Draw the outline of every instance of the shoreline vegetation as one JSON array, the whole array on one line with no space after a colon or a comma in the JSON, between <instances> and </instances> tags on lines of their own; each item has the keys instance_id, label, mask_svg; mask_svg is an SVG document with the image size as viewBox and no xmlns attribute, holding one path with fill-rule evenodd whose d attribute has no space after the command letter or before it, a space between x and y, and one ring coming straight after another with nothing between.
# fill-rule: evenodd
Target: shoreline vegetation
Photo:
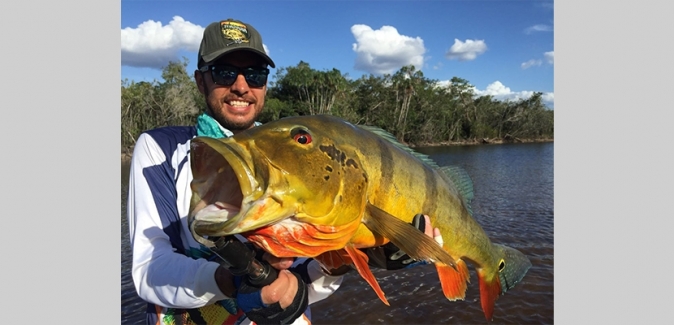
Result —
<instances>
[{"instance_id":1,"label":"shoreline vegetation","mask_svg":"<svg viewBox=\"0 0 674 325\"><path fill-rule=\"evenodd\" d=\"M444 146L458 146L481 145L492 145L516 143L541 143L554 142L554 138L519 139L521 138L501 139L492 139L484 138L482 139L476 139L461 141L442 142L413 144L406 144L412 148ZM128 163L131 159L133 149L132 147L122 151L121 156L121 163Z\"/></svg>"},{"instance_id":2,"label":"shoreline vegetation","mask_svg":"<svg viewBox=\"0 0 674 325\"><path fill-rule=\"evenodd\" d=\"M264 124L284 117L327 114L339 117L354 124L378 127L390 133L400 142L411 147L495 144L506 143L554 141L554 110L546 106L541 92L535 92L530 97L513 100L500 100L488 95L475 94L475 87L466 80L456 77L444 82L427 78L413 66L405 66L393 74L375 75L364 75L357 79L352 78L336 69L320 71L311 68L308 63L301 61L296 66L278 67L274 75L269 76L264 109L256 120ZM162 81L136 82L125 79L121 81L121 139L122 157L129 157L136 140L142 131L169 125L195 125L198 115L202 113L206 104L191 74L187 73L188 60L184 57L182 62L171 62L162 69Z\"/></svg>"}]
</instances>

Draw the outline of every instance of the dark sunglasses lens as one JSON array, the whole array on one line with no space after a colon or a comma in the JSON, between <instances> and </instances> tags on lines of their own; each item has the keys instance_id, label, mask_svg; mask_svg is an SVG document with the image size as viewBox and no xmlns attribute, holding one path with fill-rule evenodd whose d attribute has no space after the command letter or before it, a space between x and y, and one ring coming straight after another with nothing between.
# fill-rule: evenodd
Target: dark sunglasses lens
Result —
<instances>
[{"instance_id":1,"label":"dark sunglasses lens","mask_svg":"<svg viewBox=\"0 0 674 325\"><path fill-rule=\"evenodd\" d=\"M266 69L257 69L249 68L244 70L244 75L245 79L250 86L255 87L261 87L265 85L267 78L267 74Z\"/></svg>"},{"instance_id":2,"label":"dark sunglasses lens","mask_svg":"<svg viewBox=\"0 0 674 325\"><path fill-rule=\"evenodd\" d=\"M246 68L240 70L234 67L226 66L212 66L212 74L214 82L219 85L228 86L233 84L238 76L239 72L243 74L245 79L249 86L254 87L263 87L267 81L268 69L264 68Z\"/></svg>"},{"instance_id":3,"label":"dark sunglasses lens","mask_svg":"<svg viewBox=\"0 0 674 325\"><path fill-rule=\"evenodd\" d=\"M215 66L212 70L213 81L219 85L228 86L232 85L238 76L238 72L235 68L222 66Z\"/></svg>"}]
</instances>

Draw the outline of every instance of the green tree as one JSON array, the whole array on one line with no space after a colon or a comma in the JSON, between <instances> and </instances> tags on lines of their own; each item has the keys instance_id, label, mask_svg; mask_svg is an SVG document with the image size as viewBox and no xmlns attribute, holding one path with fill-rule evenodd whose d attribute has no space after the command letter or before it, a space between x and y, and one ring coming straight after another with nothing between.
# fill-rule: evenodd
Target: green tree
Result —
<instances>
[{"instance_id":1,"label":"green tree","mask_svg":"<svg viewBox=\"0 0 674 325\"><path fill-rule=\"evenodd\" d=\"M276 79L270 93L270 97L291 103L299 115L330 114L337 99L344 94L347 89L348 83L345 76L343 76L339 70L335 69L328 71L318 71L310 67L308 63L300 61L296 67L286 67L278 69L274 79Z\"/></svg>"},{"instance_id":2,"label":"green tree","mask_svg":"<svg viewBox=\"0 0 674 325\"><path fill-rule=\"evenodd\" d=\"M380 127L395 135L400 141L415 144L444 142L477 141L483 138L554 138L554 111L547 108L542 102L542 93L535 93L528 99L500 101L491 96L476 96L473 85L463 78L453 77L447 86L440 86L438 80L429 80L413 66L405 66L391 75L376 76L371 74L351 81L337 69L322 71L313 70L308 63L301 61L295 67L280 67L269 85L265 108L258 119L264 123L288 116L320 114L330 114L342 117L356 124L364 124ZM192 77L186 70L188 62L184 57L181 62L171 62L162 69L162 81L145 82L121 81L122 148L130 148L141 131L168 125L192 125L205 106L205 102Z\"/></svg>"},{"instance_id":3,"label":"green tree","mask_svg":"<svg viewBox=\"0 0 674 325\"><path fill-rule=\"evenodd\" d=\"M352 91L350 92L353 96L353 109L355 113L359 118L358 123L381 127L387 124L386 113L389 89L386 87L384 78L375 76L371 74L362 77L354 81L351 85Z\"/></svg>"},{"instance_id":4,"label":"green tree","mask_svg":"<svg viewBox=\"0 0 674 325\"><path fill-rule=\"evenodd\" d=\"M162 126L175 125L191 125L196 122L196 118L205 106L204 100L192 78L187 73L186 68L188 64L188 59L184 57L181 62L169 62L167 66L162 69L162 77L165 82L154 81L150 83L146 82L136 82L126 80L122 81L121 94L122 98L121 111L122 146L126 148L131 147L142 131Z\"/></svg>"},{"instance_id":5,"label":"green tree","mask_svg":"<svg viewBox=\"0 0 674 325\"><path fill-rule=\"evenodd\" d=\"M259 117L260 122L264 123L280 119L280 118L297 115L290 104L288 102L282 101L276 98L266 98L265 105L263 110Z\"/></svg>"}]
</instances>

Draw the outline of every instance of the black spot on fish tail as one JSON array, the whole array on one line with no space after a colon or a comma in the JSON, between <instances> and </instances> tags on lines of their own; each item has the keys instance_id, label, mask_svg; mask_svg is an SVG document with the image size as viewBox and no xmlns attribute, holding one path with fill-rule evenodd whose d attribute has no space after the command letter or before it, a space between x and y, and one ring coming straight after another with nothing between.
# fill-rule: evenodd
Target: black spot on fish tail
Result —
<instances>
[{"instance_id":1,"label":"black spot on fish tail","mask_svg":"<svg viewBox=\"0 0 674 325\"><path fill-rule=\"evenodd\" d=\"M354 167L354 168L358 169L358 165L357 164L353 159L349 158L346 162L346 166Z\"/></svg>"},{"instance_id":2,"label":"black spot on fish tail","mask_svg":"<svg viewBox=\"0 0 674 325\"><path fill-rule=\"evenodd\" d=\"M325 168L328 172L332 172L333 171L332 167L328 165L328 166L325 167Z\"/></svg>"},{"instance_id":3,"label":"black spot on fish tail","mask_svg":"<svg viewBox=\"0 0 674 325\"><path fill-rule=\"evenodd\" d=\"M330 176L329 175L325 175L327 176L324 176L324 178L326 181L329 180Z\"/></svg>"},{"instance_id":4,"label":"black spot on fish tail","mask_svg":"<svg viewBox=\"0 0 674 325\"><path fill-rule=\"evenodd\" d=\"M345 162L346 156L344 152L340 152L339 163L340 161L341 166L345 166Z\"/></svg>"}]
</instances>

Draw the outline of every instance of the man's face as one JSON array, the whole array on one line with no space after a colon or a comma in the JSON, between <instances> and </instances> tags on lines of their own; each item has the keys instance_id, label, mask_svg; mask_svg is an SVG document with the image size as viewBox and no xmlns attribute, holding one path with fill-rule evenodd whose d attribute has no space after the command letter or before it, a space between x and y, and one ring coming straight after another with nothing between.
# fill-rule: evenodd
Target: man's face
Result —
<instances>
[{"instance_id":1,"label":"man's face","mask_svg":"<svg viewBox=\"0 0 674 325\"><path fill-rule=\"evenodd\" d=\"M197 70L194 75L196 81L200 92L206 96L206 103L216 121L217 121L224 127L235 133L251 128L264 106L265 95L267 89L266 84L261 87L253 87L248 85L243 75L239 74L233 84L229 86L216 85L213 81L212 76L210 71L203 73ZM266 67L265 61L259 56L253 53L246 51L238 51L226 55L218 59L214 64L217 65L229 65L240 68L255 67Z\"/></svg>"}]
</instances>

